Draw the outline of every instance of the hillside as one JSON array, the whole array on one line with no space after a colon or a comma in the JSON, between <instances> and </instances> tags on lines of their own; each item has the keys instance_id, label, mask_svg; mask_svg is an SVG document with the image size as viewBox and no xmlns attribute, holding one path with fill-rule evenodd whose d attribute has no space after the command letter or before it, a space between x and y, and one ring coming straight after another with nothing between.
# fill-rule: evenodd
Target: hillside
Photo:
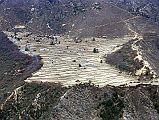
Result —
<instances>
[{"instance_id":1,"label":"hillside","mask_svg":"<svg viewBox=\"0 0 159 120\"><path fill-rule=\"evenodd\" d=\"M158 120L159 106L158 102L159 95L158 90L158 86L144 85L140 85L133 87L118 87L108 86L101 88L96 87L90 83L81 84L68 88L64 88L57 84L46 84L48 83L42 84L32 83L30 84L26 84L14 90L10 97L5 103L2 108L0 112L0 116L2 120L9 120L11 119L18 120L22 119L27 120L69 120L94 120L92 119L101 120L144 120Z\"/></svg>"},{"instance_id":2,"label":"hillside","mask_svg":"<svg viewBox=\"0 0 159 120\"><path fill-rule=\"evenodd\" d=\"M143 38L135 39L132 40L125 44L124 44L122 48L108 55L106 55L106 62L110 64L114 65L121 70L124 71L130 72L130 74L139 76L139 80L146 80L146 79L150 80L154 78L157 78L159 74L158 65L158 54L159 50L158 49L158 45L159 39L158 34L154 33L146 33Z\"/></svg>"},{"instance_id":3,"label":"hillside","mask_svg":"<svg viewBox=\"0 0 159 120\"><path fill-rule=\"evenodd\" d=\"M0 103L2 103L5 98L10 94L10 92L18 86L24 83L24 81L23 80L30 76L33 71L35 71L36 70L28 67L28 66L32 65L33 61L35 60L34 57L28 56L30 55L23 54L15 44L8 39L6 35L2 32L0 32L0 57L0 78ZM34 66L36 69L40 67L41 66L36 65L38 66ZM38 64L40 65L40 63Z\"/></svg>"},{"instance_id":4,"label":"hillside","mask_svg":"<svg viewBox=\"0 0 159 120\"><path fill-rule=\"evenodd\" d=\"M157 0L150 0L152 1L146 0L139 0L141 1L137 0L108 0L108 3L114 4L121 8L126 10L132 13L132 14L142 16L149 19L150 21L157 22L158 24L159 18L159 11L158 13L159 7L159 1Z\"/></svg>"},{"instance_id":5,"label":"hillside","mask_svg":"<svg viewBox=\"0 0 159 120\"><path fill-rule=\"evenodd\" d=\"M148 22L147 18L142 17L134 15L123 9L115 5L109 3L105 1L97 0L99 1L89 0L83 1L79 0L69 1L64 0L62 1L56 1L52 2L46 1L34 2L30 1L29 3L24 3L21 1L20 3L16 2L18 4L9 5L10 1L5 7L6 2L2 3L0 8L1 10L0 14L1 18L1 22L0 29L5 30L11 31L16 30L16 26L22 26L22 31L29 31L38 34L68 34L73 37L111 37L121 37L125 35L133 35L135 30L135 32L146 31L154 28L157 33L158 29L154 23ZM21 4L21 7L18 5Z\"/></svg>"},{"instance_id":6,"label":"hillside","mask_svg":"<svg viewBox=\"0 0 159 120\"><path fill-rule=\"evenodd\" d=\"M158 24L159 18L159 2L156 0L91 0L0 0L0 32L0 48L0 120L159 120L159 39L159 28Z\"/></svg>"}]
</instances>

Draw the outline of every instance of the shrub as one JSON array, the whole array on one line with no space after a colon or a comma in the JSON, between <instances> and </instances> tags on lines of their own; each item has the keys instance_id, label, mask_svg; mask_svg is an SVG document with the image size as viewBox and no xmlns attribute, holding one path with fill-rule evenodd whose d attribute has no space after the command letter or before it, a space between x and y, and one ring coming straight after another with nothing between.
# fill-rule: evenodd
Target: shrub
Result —
<instances>
[{"instance_id":1,"label":"shrub","mask_svg":"<svg viewBox=\"0 0 159 120\"><path fill-rule=\"evenodd\" d=\"M99 53L98 49L94 48L93 51L93 53Z\"/></svg>"}]
</instances>

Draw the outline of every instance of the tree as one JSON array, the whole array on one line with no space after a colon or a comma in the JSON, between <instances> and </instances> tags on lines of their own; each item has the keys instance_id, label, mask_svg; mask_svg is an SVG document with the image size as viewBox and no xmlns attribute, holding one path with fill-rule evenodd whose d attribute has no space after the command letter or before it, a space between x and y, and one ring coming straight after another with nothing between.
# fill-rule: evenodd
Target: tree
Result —
<instances>
[{"instance_id":1,"label":"tree","mask_svg":"<svg viewBox=\"0 0 159 120\"><path fill-rule=\"evenodd\" d=\"M95 38L93 36L92 41L95 41Z\"/></svg>"},{"instance_id":2,"label":"tree","mask_svg":"<svg viewBox=\"0 0 159 120\"><path fill-rule=\"evenodd\" d=\"M81 63L80 65L79 63L79 67L82 67Z\"/></svg>"},{"instance_id":3,"label":"tree","mask_svg":"<svg viewBox=\"0 0 159 120\"><path fill-rule=\"evenodd\" d=\"M98 49L94 48L93 51L93 53L99 53Z\"/></svg>"}]
</instances>

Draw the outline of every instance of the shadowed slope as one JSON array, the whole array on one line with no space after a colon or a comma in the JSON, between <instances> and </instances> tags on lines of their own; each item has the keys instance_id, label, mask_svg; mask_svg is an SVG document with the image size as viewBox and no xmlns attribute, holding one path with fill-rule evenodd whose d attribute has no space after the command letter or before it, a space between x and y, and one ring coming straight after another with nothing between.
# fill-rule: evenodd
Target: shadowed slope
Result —
<instances>
[{"instance_id":1,"label":"shadowed slope","mask_svg":"<svg viewBox=\"0 0 159 120\"><path fill-rule=\"evenodd\" d=\"M0 32L0 97L0 103L3 101L6 96L8 96L8 92L12 90L17 86L25 82L22 80L26 79L26 77L30 76L32 72L33 72L40 67L39 63L36 64L38 65L33 67L37 69L30 69L29 65L30 66L34 62L34 58L31 58L33 57L27 55L20 52L18 47L10 41L4 33Z\"/></svg>"}]
</instances>

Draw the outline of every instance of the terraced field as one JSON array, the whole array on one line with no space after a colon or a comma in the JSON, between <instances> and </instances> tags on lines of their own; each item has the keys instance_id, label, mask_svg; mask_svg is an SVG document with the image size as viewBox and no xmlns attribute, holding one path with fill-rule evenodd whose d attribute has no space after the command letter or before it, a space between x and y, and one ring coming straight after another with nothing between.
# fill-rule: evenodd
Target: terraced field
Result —
<instances>
[{"instance_id":1,"label":"terraced field","mask_svg":"<svg viewBox=\"0 0 159 120\"><path fill-rule=\"evenodd\" d=\"M64 85L68 86L76 84L82 82L82 83L90 81L95 84L100 86L111 85L117 86L126 84L127 85L133 85L139 84L141 83L137 81L137 78L135 78L125 74L126 73L121 73L116 69L108 64L106 64L104 58L105 54L108 54L119 47L124 43L130 40L134 36L130 37L126 36L123 38L110 39L106 39L96 38L94 42L91 38L83 39L81 43L77 43L73 40L66 37L57 37L57 40L54 40L47 37L42 36L44 37L32 35L28 36L30 37L26 37L27 33L18 33L17 37L21 37L23 39L19 41L14 39L10 37L10 41L11 40L20 47L23 52L33 55L40 55L44 64L42 68L38 71L35 73L33 73L32 77L28 78L26 82L40 81L38 82L60 82ZM93 50L94 48L98 49L99 53L94 53ZM154 80L155 81L150 83L153 84L158 84L158 81ZM9 37L10 36L14 34L13 33L7 33ZM144 83L148 84L151 82L146 82ZM28 48L27 52L26 48Z\"/></svg>"}]
</instances>

